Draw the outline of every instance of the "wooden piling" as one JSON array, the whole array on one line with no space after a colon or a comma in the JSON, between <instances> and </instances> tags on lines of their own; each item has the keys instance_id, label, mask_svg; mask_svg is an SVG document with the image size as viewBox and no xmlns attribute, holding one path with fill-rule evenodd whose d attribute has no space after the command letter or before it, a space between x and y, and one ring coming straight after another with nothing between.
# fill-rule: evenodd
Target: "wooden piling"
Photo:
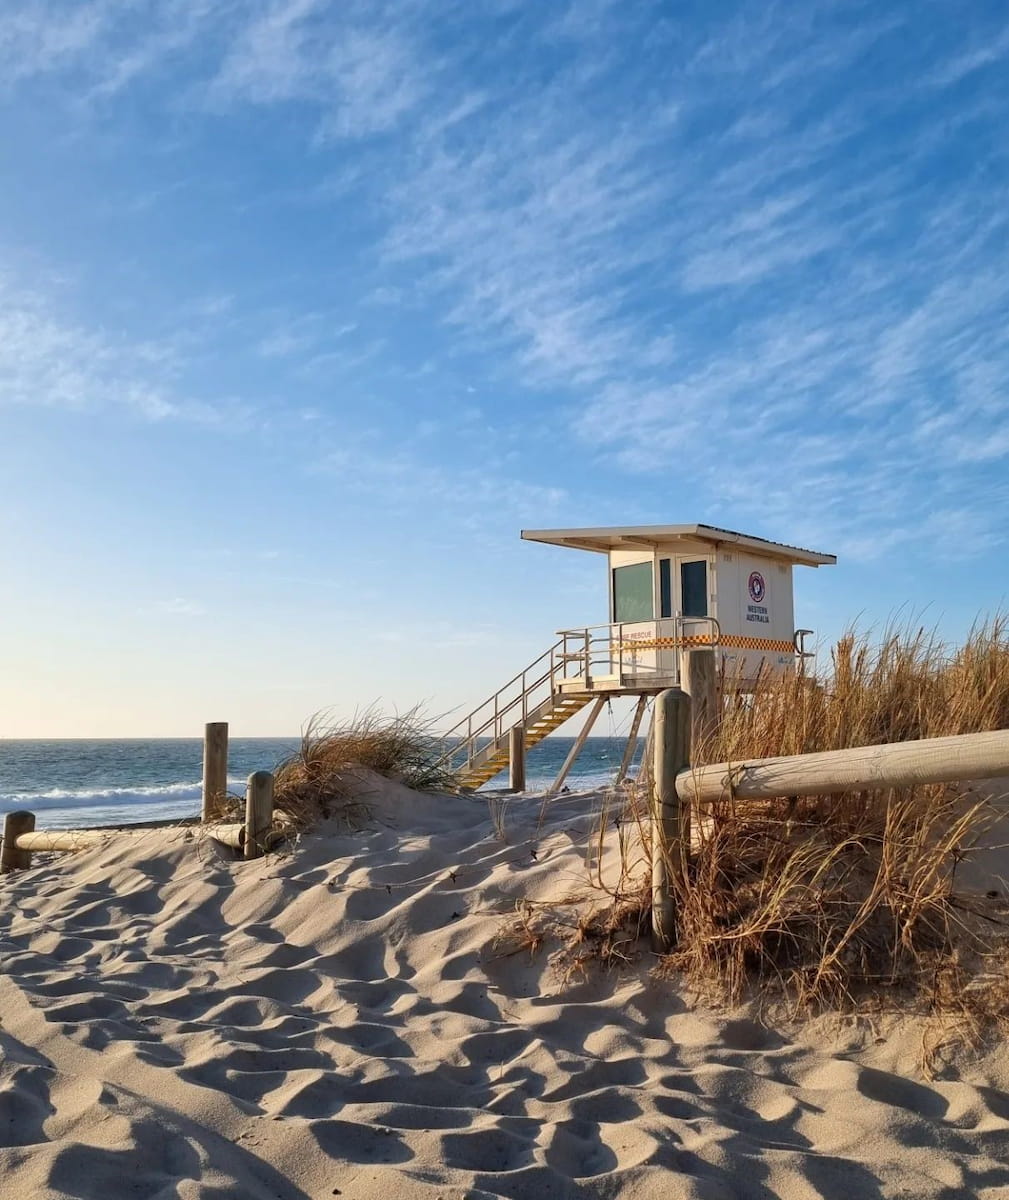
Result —
<instances>
[{"instance_id":1,"label":"wooden piling","mask_svg":"<svg viewBox=\"0 0 1009 1200\"><path fill-rule=\"evenodd\" d=\"M272 830L274 778L269 771L257 771L249 776L247 786L245 832L243 849L245 860L260 858L267 851L269 836Z\"/></svg>"},{"instance_id":2,"label":"wooden piling","mask_svg":"<svg viewBox=\"0 0 1009 1200\"><path fill-rule=\"evenodd\" d=\"M205 725L202 796L202 821L206 823L215 820L223 806L227 793L228 743L228 722L212 722Z\"/></svg>"},{"instance_id":3,"label":"wooden piling","mask_svg":"<svg viewBox=\"0 0 1009 1200\"><path fill-rule=\"evenodd\" d=\"M654 737L654 754L652 800L652 946L657 953L667 953L676 942L677 898L685 892L690 842L690 805L681 803L676 788L677 776L690 765L691 699L681 689L667 689L656 698L653 721Z\"/></svg>"},{"instance_id":4,"label":"wooden piling","mask_svg":"<svg viewBox=\"0 0 1009 1200\"><path fill-rule=\"evenodd\" d=\"M514 792L524 792L526 788L525 747L525 732L523 724L518 724L509 729L509 789Z\"/></svg>"},{"instance_id":5,"label":"wooden piling","mask_svg":"<svg viewBox=\"0 0 1009 1200\"><path fill-rule=\"evenodd\" d=\"M682 688L690 698L692 718L691 739L692 754L695 762L710 761L710 746L720 724L721 712L714 649L706 648L683 651L681 658L681 672Z\"/></svg>"},{"instance_id":6,"label":"wooden piling","mask_svg":"<svg viewBox=\"0 0 1009 1200\"><path fill-rule=\"evenodd\" d=\"M17 841L19 836L32 832L35 827L35 815L27 811L15 811L6 814L4 822L2 845L0 849L0 874L5 874L17 869L29 868L31 864L31 851L18 848Z\"/></svg>"}]
</instances>

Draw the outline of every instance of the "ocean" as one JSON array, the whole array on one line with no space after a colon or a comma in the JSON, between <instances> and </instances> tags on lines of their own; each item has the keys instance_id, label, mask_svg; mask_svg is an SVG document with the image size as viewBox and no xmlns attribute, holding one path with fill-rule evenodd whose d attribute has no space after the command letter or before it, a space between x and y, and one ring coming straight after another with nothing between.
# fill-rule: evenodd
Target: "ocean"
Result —
<instances>
[{"instance_id":1,"label":"ocean","mask_svg":"<svg viewBox=\"0 0 1009 1200\"><path fill-rule=\"evenodd\" d=\"M198 739L123 740L0 740L0 814L23 808L36 813L39 828L70 828L138 821L175 819L199 814L202 770L202 741ZM298 746L297 737L270 739L231 738L229 749L229 790L242 795L249 772L272 769ZM572 790L589 789L613 781L626 745L624 738L589 738L566 784ZM572 745L572 738L550 737L528 752L527 785L530 791L543 790L554 779ZM507 777L503 775L490 782L484 790L506 787ZM643 749L639 741L636 762Z\"/></svg>"}]
</instances>

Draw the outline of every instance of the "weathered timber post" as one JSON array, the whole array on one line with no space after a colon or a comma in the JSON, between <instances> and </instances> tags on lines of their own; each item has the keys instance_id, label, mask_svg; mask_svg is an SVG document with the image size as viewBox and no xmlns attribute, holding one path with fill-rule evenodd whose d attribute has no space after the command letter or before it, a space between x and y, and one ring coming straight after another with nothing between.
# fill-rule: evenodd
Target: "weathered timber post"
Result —
<instances>
[{"instance_id":1,"label":"weathered timber post","mask_svg":"<svg viewBox=\"0 0 1009 1200\"><path fill-rule=\"evenodd\" d=\"M512 727L509 731L509 789L514 792L524 792L526 788L525 747L525 732L524 727L521 723Z\"/></svg>"},{"instance_id":2,"label":"weathered timber post","mask_svg":"<svg viewBox=\"0 0 1009 1200\"><path fill-rule=\"evenodd\" d=\"M710 746L721 722L721 711L719 698L715 654L713 649L692 649L683 652L681 659L681 677L683 689L690 698L692 715L691 744L695 761L710 761Z\"/></svg>"},{"instance_id":3,"label":"weathered timber post","mask_svg":"<svg viewBox=\"0 0 1009 1200\"><path fill-rule=\"evenodd\" d=\"M31 864L31 851L18 849L17 839L20 835L32 832L35 827L35 815L27 811L16 811L6 814L3 829L2 849L0 849L0 874L5 874L17 869L29 868Z\"/></svg>"},{"instance_id":4,"label":"weathered timber post","mask_svg":"<svg viewBox=\"0 0 1009 1200\"><path fill-rule=\"evenodd\" d=\"M227 793L228 743L228 722L212 722L205 725L202 794L202 822L206 823L215 819L223 806Z\"/></svg>"},{"instance_id":5,"label":"weathered timber post","mask_svg":"<svg viewBox=\"0 0 1009 1200\"><path fill-rule=\"evenodd\" d=\"M652 791L652 945L656 952L667 953L675 943L677 899L685 891L690 843L690 808L688 804L681 805L676 788L676 776L690 764L691 698L680 689L667 689L656 698L654 717L654 779Z\"/></svg>"},{"instance_id":6,"label":"weathered timber post","mask_svg":"<svg viewBox=\"0 0 1009 1200\"><path fill-rule=\"evenodd\" d=\"M266 852L269 835L272 829L274 778L269 771L257 771L248 777L246 800L246 811L244 845L244 856L246 860L259 858Z\"/></svg>"}]
</instances>

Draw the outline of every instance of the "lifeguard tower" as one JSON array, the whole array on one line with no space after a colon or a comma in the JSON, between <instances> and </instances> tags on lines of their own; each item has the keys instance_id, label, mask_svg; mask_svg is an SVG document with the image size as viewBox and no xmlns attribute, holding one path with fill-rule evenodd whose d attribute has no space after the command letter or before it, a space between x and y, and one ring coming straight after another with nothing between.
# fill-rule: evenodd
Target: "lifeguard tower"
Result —
<instances>
[{"instance_id":1,"label":"lifeguard tower","mask_svg":"<svg viewBox=\"0 0 1009 1200\"><path fill-rule=\"evenodd\" d=\"M680 654L687 649L711 646L725 679L737 690L750 690L760 674L792 671L807 655L803 639L813 631L794 628L792 572L794 566L835 565L837 557L702 524L522 531L523 540L606 555L608 568L609 621L605 624L558 632L559 640L449 733L453 755L462 757L461 782L472 789L490 780L509 763L509 747L518 737L526 750L593 703L593 708L554 787L559 788L606 700L618 695L639 697L620 778L626 773L648 698L681 682Z\"/></svg>"}]
</instances>

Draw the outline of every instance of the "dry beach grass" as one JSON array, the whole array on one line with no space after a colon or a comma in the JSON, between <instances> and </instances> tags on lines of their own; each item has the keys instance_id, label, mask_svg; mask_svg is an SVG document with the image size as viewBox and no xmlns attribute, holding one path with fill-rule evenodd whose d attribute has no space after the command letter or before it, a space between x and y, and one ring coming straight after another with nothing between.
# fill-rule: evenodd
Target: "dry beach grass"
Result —
<instances>
[{"instance_id":1,"label":"dry beach grass","mask_svg":"<svg viewBox=\"0 0 1009 1200\"><path fill-rule=\"evenodd\" d=\"M451 767L440 761L441 748L436 729L438 722L416 706L403 713L388 714L375 704L343 720L333 720L318 713L306 723L298 751L275 768L275 805L290 815L303 828L325 819L338 818L357 825L367 816L367 787L362 785L362 771L395 781L418 792L450 791L455 781Z\"/></svg>"},{"instance_id":2,"label":"dry beach grass","mask_svg":"<svg viewBox=\"0 0 1009 1200\"><path fill-rule=\"evenodd\" d=\"M667 978L682 978L708 999L731 1004L757 996L765 1003L787 1003L797 1012L895 1007L944 1016L972 1039L1009 1018L1004 941L1007 930L1006 888L999 882L985 894L957 895L963 858L996 852L1009 837L997 786L980 795L957 787L935 786L742 804L730 794L693 815L691 862L687 885L679 898L677 946L658 968ZM888 629L877 643L867 635L848 634L835 646L827 675L763 679L754 694L728 703L717 735L694 750L694 761L738 763L765 757L1000 728L1009 724L1009 644L1003 616L977 626L964 646L951 650L925 629ZM647 916L650 837L647 796L633 789L603 802L589 853L591 887L524 911L511 936L554 947L566 968L628 957ZM620 864L605 877L600 865L609 857Z\"/></svg>"}]
</instances>

